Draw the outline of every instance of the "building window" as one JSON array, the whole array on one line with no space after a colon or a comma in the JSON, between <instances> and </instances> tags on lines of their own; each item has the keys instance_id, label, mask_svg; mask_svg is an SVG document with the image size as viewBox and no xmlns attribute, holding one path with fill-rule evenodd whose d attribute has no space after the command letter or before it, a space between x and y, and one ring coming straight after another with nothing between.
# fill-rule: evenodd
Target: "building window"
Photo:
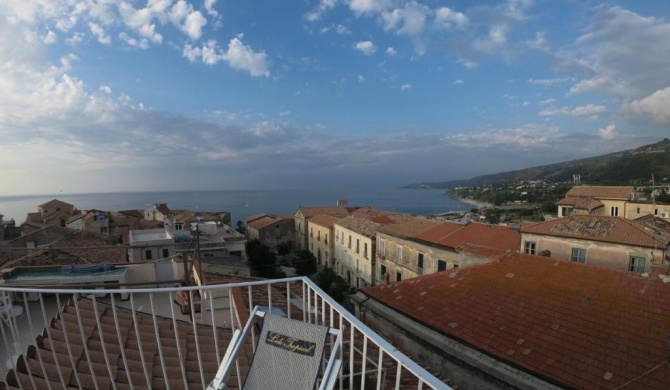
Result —
<instances>
[{"instance_id":1,"label":"building window","mask_svg":"<svg viewBox=\"0 0 670 390\"><path fill-rule=\"evenodd\" d=\"M344 243L344 232L342 232L341 235L341 241L343 245Z\"/></svg>"},{"instance_id":2,"label":"building window","mask_svg":"<svg viewBox=\"0 0 670 390\"><path fill-rule=\"evenodd\" d=\"M367 260L368 256L368 247L367 243L364 243L364 254L363 252L364 258L366 258Z\"/></svg>"},{"instance_id":3,"label":"building window","mask_svg":"<svg viewBox=\"0 0 670 390\"><path fill-rule=\"evenodd\" d=\"M525 243L525 253L535 255L536 253L536 244L535 242L527 241Z\"/></svg>"},{"instance_id":4,"label":"building window","mask_svg":"<svg viewBox=\"0 0 670 390\"><path fill-rule=\"evenodd\" d=\"M423 275L424 271L424 255L421 253L419 253L418 256L418 263L417 274L419 275Z\"/></svg>"},{"instance_id":5,"label":"building window","mask_svg":"<svg viewBox=\"0 0 670 390\"><path fill-rule=\"evenodd\" d=\"M658 214L658 210L656 207L654 210L654 216L657 216Z\"/></svg>"},{"instance_id":6,"label":"building window","mask_svg":"<svg viewBox=\"0 0 670 390\"><path fill-rule=\"evenodd\" d=\"M321 241L321 237L320 232L319 230L317 233L317 241Z\"/></svg>"},{"instance_id":7,"label":"building window","mask_svg":"<svg viewBox=\"0 0 670 390\"><path fill-rule=\"evenodd\" d=\"M328 242L328 235L326 232L324 239L324 242L327 246Z\"/></svg>"},{"instance_id":8,"label":"building window","mask_svg":"<svg viewBox=\"0 0 670 390\"><path fill-rule=\"evenodd\" d=\"M401 272L396 272L396 281L400 281L402 280L402 276Z\"/></svg>"},{"instance_id":9,"label":"building window","mask_svg":"<svg viewBox=\"0 0 670 390\"><path fill-rule=\"evenodd\" d=\"M641 209L642 208L638 207L636 209L636 215L639 215L641 211Z\"/></svg>"},{"instance_id":10,"label":"building window","mask_svg":"<svg viewBox=\"0 0 670 390\"><path fill-rule=\"evenodd\" d=\"M574 262L583 263L585 263L586 259L586 250L581 248L573 248L572 251L570 260Z\"/></svg>"},{"instance_id":11,"label":"building window","mask_svg":"<svg viewBox=\"0 0 670 390\"><path fill-rule=\"evenodd\" d=\"M100 228L101 232L101 233L106 234L108 232L108 228L106 227L102 227Z\"/></svg>"},{"instance_id":12,"label":"building window","mask_svg":"<svg viewBox=\"0 0 670 390\"><path fill-rule=\"evenodd\" d=\"M310 238L313 238L313 228L310 228Z\"/></svg>"},{"instance_id":13,"label":"building window","mask_svg":"<svg viewBox=\"0 0 670 390\"><path fill-rule=\"evenodd\" d=\"M402 262L402 259L403 249L402 245L398 245L397 250L397 254L398 262Z\"/></svg>"},{"instance_id":14,"label":"building window","mask_svg":"<svg viewBox=\"0 0 670 390\"><path fill-rule=\"evenodd\" d=\"M386 266L382 264L380 266L380 275L382 275L382 276L386 274L387 270L386 271Z\"/></svg>"},{"instance_id":15,"label":"building window","mask_svg":"<svg viewBox=\"0 0 670 390\"><path fill-rule=\"evenodd\" d=\"M571 214L572 214L573 209L570 207L562 207L562 216L567 216Z\"/></svg>"},{"instance_id":16,"label":"building window","mask_svg":"<svg viewBox=\"0 0 670 390\"><path fill-rule=\"evenodd\" d=\"M360 251L360 242L358 238L356 241L356 253L358 254Z\"/></svg>"},{"instance_id":17,"label":"building window","mask_svg":"<svg viewBox=\"0 0 670 390\"><path fill-rule=\"evenodd\" d=\"M443 260L438 260L438 272L443 271L445 271L447 268L447 262Z\"/></svg>"},{"instance_id":18,"label":"building window","mask_svg":"<svg viewBox=\"0 0 670 390\"><path fill-rule=\"evenodd\" d=\"M149 250L145 250L145 259L148 260L152 260L152 250L148 249Z\"/></svg>"},{"instance_id":19,"label":"building window","mask_svg":"<svg viewBox=\"0 0 670 390\"><path fill-rule=\"evenodd\" d=\"M637 256L630 256L629 271L640 273L644 273L645 271L645 257Z\"/></svg>"},{"instance_id":20,"label":"building window","mask_svg":"<svg viewBox=\"0 0 670 390\"><path fill-rule=\"evenodd\" d=\"M380 254L385 257L386 255L386 240L383 238L381 238L380 241Z\"/></svg>"},{"instance_id":21,"label":"building window","mask_svg":"<svg viewBox=\"0 0 670 390\"><path fill-rule=\"evenodd\" d=\"M619 214L619 207L617 206L611 206L611 216L618 216Z\"/></svg>"},{"instance_id":22,"label":"building window","mask_svg":"<svg viewBox=\"0 0 670 390\"><path fill-rule=\"evenodd\" d=\"M351 235L349 235L348 240L348 248L351 249L352 245L352 239Z\"/></svg>"},{"instance_id":23,"label":"building window","mask_svg":"<svg viewBox=\"0 0 670 390\"><path fill-rule=\"evenodd\" d=\"M165 248L161 251L163 252L163 256L161 257L165 258L168 258L169 256L169 249Z\"/></svg>"},{"instance_id":24,"label":"building window","mask_svg":"<svg viewBox=\"0 0 670 390\"><path fill-rule=\"evenodd\" d=\"M179 222L175 223L175 230L183 230L183 224L182 222Z\"/></svg>"}]
</instances>

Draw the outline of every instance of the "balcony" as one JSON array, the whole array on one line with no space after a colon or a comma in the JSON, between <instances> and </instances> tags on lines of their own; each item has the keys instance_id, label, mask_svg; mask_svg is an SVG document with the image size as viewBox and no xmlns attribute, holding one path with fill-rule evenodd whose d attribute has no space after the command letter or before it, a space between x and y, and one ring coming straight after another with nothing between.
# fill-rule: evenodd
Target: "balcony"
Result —
<instances>
[{"instance_id":1,"label":"balcony","mask_svg":"<svg viewBox=\"0 0 670 390\"><path fill-rule=\"evenodd\" d=\"M234 330L245 325L252 307L258 305L267 311L308 322L322 324L340 329L344 336L344 348L339 351L343 364L336 389L450 389L445 384L404 355L339 305L307 278L288 278L279 280L252 281L189 287L91 289L43 289L0 286L0 296L10 296L14 306L23 308L23 313L0 325L2 340L0 351L0 389L58 389L62 388L103 389L203 389L214 377ZM241 387L255 343L259 338L256 332L247 344L236 373L228 382L229 387ZM199 310L190 310L184 315L174 300L178 296L183 301L200 302Z\"/></svg>"}]
</instances>

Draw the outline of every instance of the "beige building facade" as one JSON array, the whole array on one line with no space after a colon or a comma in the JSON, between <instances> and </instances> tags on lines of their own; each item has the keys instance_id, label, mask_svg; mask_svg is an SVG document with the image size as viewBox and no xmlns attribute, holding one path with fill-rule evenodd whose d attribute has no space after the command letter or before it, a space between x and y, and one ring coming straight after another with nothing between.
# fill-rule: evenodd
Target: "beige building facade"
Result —
<instances>
[{"instance_id":1,"label":"beige building facade","mask_svg":"<svg viewBox=\"0 0 670 390\"><path fill-rule=\"evenodd\" d=\"M648 273L655 267L664 267L669 264L670 226L664 228L660 225L661 221L656 222L657 228L646 229L644 225L619 217L573 215L561 219L539 223L521 229L521 239L520 252L594 265L606 268L624 270L641 273Z\"/></svg>"},{"instance_id":2,"label":"beige building facade","mask_svg":"<svg viewBox=\"0 0 670 390\"><path fill-rule=\"evenodd\" d=\"M321 214L309 219L307 228L309 229L308 240L308 248L310 251L316 258L319 265L325 267L333 267L334 247L334 241L333 226L340 218L325 214Z\"/></svg>"},{"instance_id":3,"label":"beige building facade","mask_svg":"<svg viewBox=\"0 0 670 390\"><path fill-rule=\"evenodd\" d=\"M368 219L360 218L346 217L341 219L334 224L335 244L335 271L347 281L351 285L357 288L362 288L378 284L374 274L375 262L375 240L377 228L380 224L374 222Z\"/></svg>"}]
</instances>

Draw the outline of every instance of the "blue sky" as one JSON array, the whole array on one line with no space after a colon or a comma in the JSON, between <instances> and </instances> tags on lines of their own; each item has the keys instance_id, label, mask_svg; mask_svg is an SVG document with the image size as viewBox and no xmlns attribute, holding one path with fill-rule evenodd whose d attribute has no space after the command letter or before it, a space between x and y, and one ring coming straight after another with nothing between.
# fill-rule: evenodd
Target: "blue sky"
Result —
<instances>
[{"instance_id":1,"label":"blue sky","mask_svg":"<svg viewBox=\"0 0 670 390\"><path fill-rule=\"evenodd\" d=\"M394 187L413 182L450 180L613 152L659 141L670 133L670 2L509 0L505 1L406 1L384 0L222 1L2 0L0 8L0 195L153 190L372 187Z\"/></svg>"}]
</instances>

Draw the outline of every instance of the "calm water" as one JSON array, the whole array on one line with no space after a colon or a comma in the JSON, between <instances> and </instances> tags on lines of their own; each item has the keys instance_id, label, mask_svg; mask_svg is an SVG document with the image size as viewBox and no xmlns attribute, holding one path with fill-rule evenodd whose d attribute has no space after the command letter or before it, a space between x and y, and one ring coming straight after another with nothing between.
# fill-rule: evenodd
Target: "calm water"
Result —
<instances>
[{"instance_id":1,"label":"calm water","mask_svg":"<svg viewBox=\"0 0 670 390\"><path fill-rule=\"evenodd\" d=\"M10 196L0 197L0 214L5 215L5 220L13 218L18 222L24 222L28 212L36 212L38 205L55 198L70 203L83 210L93 209L110 210L143 209L150 203L166 203L171 209L187 209L205 211L231 211L233 223L247 216L262 213L293 213L300 206L314 206L335 205L338 199L347 199L350 206L373 205L382 210L394 211L418 215L428 215L442 213L448 211L469 210L472 206L443 195L443 190L405 189L388 189L342 190L255 190L221 191L153 192L74 194L43 195L35 196Z\"/></svg>"}]
</instances>

